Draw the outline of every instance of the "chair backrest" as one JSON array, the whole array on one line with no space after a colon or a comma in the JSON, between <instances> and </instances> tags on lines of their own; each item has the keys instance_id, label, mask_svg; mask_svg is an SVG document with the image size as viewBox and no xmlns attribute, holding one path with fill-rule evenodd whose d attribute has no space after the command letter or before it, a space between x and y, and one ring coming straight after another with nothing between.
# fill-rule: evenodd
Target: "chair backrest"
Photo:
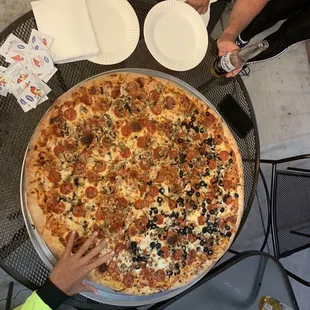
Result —
<instances>
[{"instance_id":1,"label":"chair backrest","mask_svg":"<svg viewBox=\"0 0 310 310\"><path fill-rule=\"evenodd\" d=\"M310 247L310 173L292 171L288 170L277 170L275 176L275 192L273 214L273 223L275 239L275 250L277 258L283 258L308 247Z\"/></svg>"}]
</instances>

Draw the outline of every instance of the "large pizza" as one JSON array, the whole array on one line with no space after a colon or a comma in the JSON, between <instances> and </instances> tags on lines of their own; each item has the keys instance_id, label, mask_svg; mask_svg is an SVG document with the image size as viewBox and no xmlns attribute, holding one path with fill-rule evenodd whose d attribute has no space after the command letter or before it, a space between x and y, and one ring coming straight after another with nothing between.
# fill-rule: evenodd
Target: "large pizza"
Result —
<instances>
[{"instance_id":1,"label":"large pizza","mask_svg":"<svg viewBox=\"0 0 310 310\"><path fill-rule=\"evenodd\" d=\"M107 246L100 255L114 249L115 254L111 261L92 271L88 279L115 290L137 295L148 294L179 287L193 280L210 269L228 249L238 228L243 210L243 174L241 157L236 143L228 127L213 109L204 102L171 81L134 73L105 74L78 85L60 97L41 120L32 137L26 159L25 180L27 195L27 205L36 228L50 249L58 256L62 255L71 230L77 232L73 251L77 250L94 231L98 231L97 244L104 238Z\"/></svg>"}]
</instances>

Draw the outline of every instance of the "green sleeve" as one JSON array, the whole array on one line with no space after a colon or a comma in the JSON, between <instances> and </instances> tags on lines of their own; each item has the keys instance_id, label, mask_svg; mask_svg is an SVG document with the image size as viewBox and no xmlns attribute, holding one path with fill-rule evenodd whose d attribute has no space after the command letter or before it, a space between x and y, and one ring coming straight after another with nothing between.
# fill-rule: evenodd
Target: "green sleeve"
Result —
<instances>
[{"instance_id":1,"label":"green sleeve","mask_svg":"<svg viewBox=\"0 0 310 310\"><path fill-rule=\"evenodd\" d=\"M33 292L27 299L24 304L21 305L14 309L15 310L51 310L51 308L45 304L42 300L37 294L36 292Z\"/></svg>"}]
</instances>

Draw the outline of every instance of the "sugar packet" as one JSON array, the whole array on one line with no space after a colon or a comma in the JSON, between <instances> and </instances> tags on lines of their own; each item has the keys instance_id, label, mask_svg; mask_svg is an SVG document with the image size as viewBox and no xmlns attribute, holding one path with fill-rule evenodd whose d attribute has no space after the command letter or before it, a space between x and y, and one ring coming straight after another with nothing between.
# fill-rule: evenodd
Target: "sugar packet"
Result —
<instances>
[{"instance_id":1,"label":"sugar packet","mask_svg":"<svg viewBox=\"0 0 310 310\"><path fill-rule=\"evenodd\" d=\"M31 46L22 42L15 40L13 41L12 41L8 52L6 57L6 61L10 63L17 62L21 62L25 67L27 64L27 57L31 50Z\"/></svg>"},{"instance_id":2,"label":"sugar packet","mask_svg":"<svg viewBox=\"0 0 310 310\"><path fill-rule=\"evenodd\" d=\"M13 41L17 41L22 42L22 40L21 40L16 36L14 34L10 34L7 38L6 40L0 48L0 55L4 56L6 58L7 55L10 48L11 44Z\"/></svg>"}]
</instances>

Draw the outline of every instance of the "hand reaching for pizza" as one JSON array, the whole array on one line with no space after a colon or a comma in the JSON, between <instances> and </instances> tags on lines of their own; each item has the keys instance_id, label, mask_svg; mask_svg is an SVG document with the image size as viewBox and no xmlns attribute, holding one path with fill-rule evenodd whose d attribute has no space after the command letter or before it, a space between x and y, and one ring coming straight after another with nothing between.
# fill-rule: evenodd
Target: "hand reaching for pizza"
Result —
<instances>
[{"instance_id":1,"label":"hand reaching for pizza","mask_svg":"<svg viewBox=\"0 0 310 310\"><path fill-rule=\"evenodd\" d=\"M231 51L239 48L235 43L235 41L233 37L229 34L228 33L224 33L218 38L217 42L218 50L219 50L218 55L221 56ZM226 74L225 77L227 77L227 78L236 76L241 70L242 69L237 69L233 71Z\"/></svg>"},{"instance_id":2,"label":"hand reaching for pizza","mask_svg":"<svg viewBox=\"0 0 310 310\"><path fill-rule=\"evenodd\" d=\"M199 14L204 14L208 11L209 5L210 0L186 0L186 3L193 7L195 9L196 9Z\"/></svg>"},{"instance_id":3,"label":"hand reaching for pizza","mask_svg":"<svg viewBox=\"0 0 310 310\"><path fill-rule=\"evenodd\" d=\"M91 292L97 295L97 288L83 282L83 280L88 273L100 265L109 261L114 254L114 252L110 252L103 256L97 258L97 256L105 245L104 241L89 251L89 253L83 256L93 243L98 233L94 232L75 254L72 254L72 249L76 233L72 232L69 238L67 246L63 255L57 263L50 276L50 281L62 291L69 296L77 294L81 292Z\"/></svg>"}]
</instances>

